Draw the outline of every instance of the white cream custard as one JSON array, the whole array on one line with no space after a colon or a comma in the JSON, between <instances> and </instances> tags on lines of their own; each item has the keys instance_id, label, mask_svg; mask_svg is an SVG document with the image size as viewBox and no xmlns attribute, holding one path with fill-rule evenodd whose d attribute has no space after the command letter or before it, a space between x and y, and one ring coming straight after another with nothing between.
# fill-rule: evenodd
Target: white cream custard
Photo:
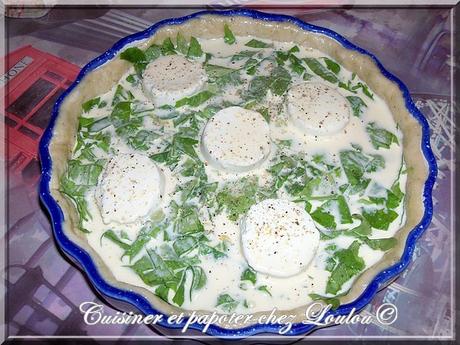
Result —
<instances>
[{"instance_id":1,"label":"white cream custard","mask_svg":"<svg viewBox=\"0 0 460 345\"><path fill-rule=\"evenodd\" d=\"M187 40L180 34L144 51L130 47L120 56L134 64L112 90L83 104L77 141L67 173L61 178L61 190L74 201L80 216L80 228L86 232L89 243L111 270L117 280L147 288L168 302L186 309L246 313L299 307L314 299L332 300L349 289L358 275L378 261L395 243L394 235L404 222L405 171L400 132L386 103L355 75L319 51L284 42L274 42L251 37Z\"/></svg>"}]
</instances>

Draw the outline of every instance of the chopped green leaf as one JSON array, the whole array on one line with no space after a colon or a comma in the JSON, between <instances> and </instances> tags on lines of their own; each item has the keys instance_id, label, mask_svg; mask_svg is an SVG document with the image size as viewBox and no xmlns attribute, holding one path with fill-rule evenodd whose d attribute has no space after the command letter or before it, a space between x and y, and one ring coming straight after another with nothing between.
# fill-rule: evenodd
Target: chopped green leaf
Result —
<instances>
[{"instance_id":1,"label":"chopped green leaf","mask_svg":"<svg viewBox=\"0 0 460 345\"><path fill-rule=\"evenodd\" d=\"M184 255L180 257L176 254L175 250L167 243L163 243L157 250L158 253L162 258L169 269L173 271L179 270L181 271L192 265L197 265L195 264L201 263L197 256L190 256ZM176 282L178 282L181 277L178 273L180 272L175 272ZM169 242L171 238L167 237L168 238L164 238L164 241ZM177 286L173 286L174 290Z\"/></svg>"},{"instance_id":2,"label":"chopped green leaf","mask_svg":"<svg viewBox=\"0 0 460 345\"><path fill-rule=\"evenodd\" d=\"M313 301L320 300L327 304L328 305L330 305L332 310L333 310L337 309L340 305L340 300L336 297L332 297L322 296L318 294L312 293L308 295Z\"/></svg>"},{"instance_id":3,"label":"chopped green leaf","mask_svg":"<svg viewBox=\"0 0 460 345\"><path fill-rule=\"evenodd\" d=\"M311 216L314 221L318 223L324 227L328 229L336 229L337 225L334 217L329 211L325 210L325 208L321 206L314 211L315 212L310 213Z\"/></svg>"},{"instance_id":4,"label":"chopped green leaf","mask_svg":"<svg viewBox=\"0 0 460 345\"><path fill-rule=\"evenodd\" d=\"M101 242L103 238L107 238L109 239L123 249L128 250L126 249L130 248L130 245L121 240L116 233L112 230L106 230L101 237Z\"/></svg>"},{"instance_id":5,"label":"chopped green leaf","mask_svg":"<svg viewBox=\"0 0 460 345\"><path fill-rule=\"evenodd\" d=\"M334 295L338 293L344 284L354 276L362 271L365 267L365 262L358 254L360 245L359 241L354 241L348 248L337 251L333 254L333 257L335 264L332 270L326 286L326 293Z\"/></svg>"},{"instance_id":6,"label":"chopped green leaf","mask_svg":"<svg viewBox=\"0 0 460 345\"><path fill-rule=\"evenodd\" d=\"M173 285L177 284L177 279L172 271L161 257L151 249L147 249L147 255L143 256L132 265L129 267L136 272L143 281L145 283L150 286L155 286L161 284L169 285L173 284Z\"/></svg>"},{"instance_id":7,"label":"chopped green leaf","mask_svg":"<svg viewBox=\"0 0 460 345\"><path fill-rule=\"evenodd\" d=\"M373 95L370 91L367 85L363 84L362 82L358 82L357 85L353 86L353 90L355 90L361 88L364 94L368 97L372 99L373 99Z\"/></svg>"},{"instance_id":8,"label":"chopped green leaf","mask_svg":"<svg viewBox=\"0 0 460 345\"><path fill-rule=\"evenodd\" d=\"M374 172L384 167L383 157L376 155L366 155L360 151L356 150L346 150L340 152L340 160L346 176L350 184L353 188L353 192L356 193L366 189L371 179L369 179L364 176L366 172Z\"/></svg>"},{"instance_id":9,"label":"chopped green leaf","mask_svg":"<svg viewBox=\"0 0 460 345\"><path fill-rule=\"evenodd\" d=\"M261 100L265 97L268 90L271 90L274 95L282 96L286 92L289 87L291 83L291 76L287 70L282 67L278 66L273 71L270 76L257 76L252 79L249 85L249 87L244 98L249 99Z\"/></svg>"},{"instance_id":10,"label":"chopped green leaf","mask_svg":"<svg viewBox=\"0 0 460 345\"><path fill-rule=\"evenodd\" d=\"M131 115L132 112L131 107L131 102L126 101L122 101L122 102L117 103L113 109L111 115L110 114L110 119L115 127L119 127L129 122Z\"/></svg>"},{"instance_id":11,"label":"chopped green leaf","mask_svg":"<svg viewBox=\"0 0 460 345\"><path fill-rule=\"evenodd\" d=\"M192 236L181 236L176 239L173 244L173 247L178 256L180 256L189 252L195 248L196 248L198 244L198 240L194 237Z\"/></svg>"},{"instance_id":12,"label":"chopped green leaf","mask_svg":"<svg viewBox=\"0 0 460 345\"><path fill-rule=\"evenodd\" d=\"M125 90L121 85L117 85L116 91L115 91L112 102L112 106L113 106L120 102L125 101L132 101L134 98L133 94L129 91Z\"/></svg>"},{"instance_id":13,"label":"chopped green leaf","mask_svg":"<svg viewBox=\"0 0 460 345\"><path fill-rule=\"evenodd\" d=\"M192 266L187 269L187 270L191 270L192 276L192 281L189 293L189 297L191 301L192 299L192 291L201 289L202 288L206 285L207 279L206 275L203 269L199 266Z\"/></svg>"},{"instance_id":14,"label":"chopped green leaf","mask_svg":"<svg viewBox=\"0 0 460 345\"><path fill-rule=\"evenodd\" d=\"M141 228L138 235L134 241L130 246L130 247L125 249L123 256L127 256L130 260L136 256L152 238L155 238L158 234L160 232L161 228L150 223L148 223Z\"/></svg>"},{"instance_id":15,"label":"chopped green leaf","mask_svg":"<svg viewBox=\"0 0 460 345\"><path fill-rule=\"evenodd\" d=\"M310 78L313 78L313 75L306 72L303 74L303 78L302 76L303 80L307 81L312 79Z\"/></svg>"},{"instance_id":16,"label":"chopped green leaf","mask_svg":"<svg viewBox=\"0 0 460 345\"><path fill-rule=\"evenodd\" d=\"M137 63L145 62L146 61L145 54L142 50L136 47L130 47L125 50L120 54L120 58L124 60L128 61L134 64Z\"/></svg>"},{"instance_id":17,"label":"chopped green leaf","mask_svg":"<svg viewBox=\"0 0 460 345\"><path fill-rule=\"evenodd\" d=\"M194 146L198 144L198 140L189 137L181 136L185 133L179 132L174 135L171 143L161 152L151 155L150 158L154 161L167 164L170 168L174 168L178 163L183 153L193 158L199 158L195 150Z\"/></svg>"},{"instance_id":18,"label":"chopped green leaf","mask_svg":"<svg viewBox=\"0 0 460 345\"><path fill-rule=\"evenodd\" d=\"M270 116L269 112L267 108L260 108L262 109L258 109L258 111L267 122L268 123L270 123Z\"/></svg>"},{"instance_id":19,"label":"chopped green leaf","mask_svg":"<svg viewBox=\"0 0 460 345\"><path fill-rule=\"evenodd\" d=\"M174 274L160 255L158 255L155 251L151 249L147 249L147 252L150 259L153 267L157 276L164 281L170 280L170 279L174 280Z\"/></svg>"},{"instance_id":20,"label":"chopped green leaf","mask_svg":"<svg viewBox=\"0 0 460 345\"><path fill-rule=\"evenodd\" d=\"M359 117L361 116L363 112L363 108L367 107L367 105L363 102L361 98L357 96L347 96L346 98L349 102L352 108L353 114L354 116Z\"/></svg>"},{"instance_id":21,"label":"chopped green leaf","mask_svg":"<svg viewBox=\"0 0 460 345\"><path fill-rule=\"evenodd\" d=\"M81 162L74 160L68 162L68 166L66 172L60 179L60 191L73 201L77 210L79 217L79 229L84 232L90 232L83 227L83 222L89 220L91 217L85 197L85 195L89 187L96 184L98 176L102 169L102 167L99 163L84 165Z\"/></svg>"},{"instance_id":22,"label":"chopped green leaf","mask_svg":"<svg viewBox=\"0 0 460 345\"><path fill-rule=\"evenodd\" d=\"M292 139L286 139L284 140L278 140L277 143L280 147L291 147L292 145Z\"/></svg>"},{"instance_id":23,"label":"chopped green leaf","mask_svg":"<svg viewBox=\"0 0 460 345\"><path fill-rule=\"evenodd\" d=\"M197 107L202 104L208 100L213 96L214 96L214 93L208 90L204 90L192 96L183 98L179 100L175 103L175 108L177 108L188 105L188 106L193 107Z\"/></svg>"},{"instance_id":24,"label":"chopped green leaf","mask_svg":"<svg viewBox=\"0 0 460 345\"><path fill-rule=\"evenodd\" d=\"M97 162L89 164L83 164L80 160L73 159L68 162L67 174L68 178L74 182L79 185L86 186L94 186L98 183L98 178L103 169L102 162Z\"/></svg>"},{"instance_id":25,"label":"chopped green leaf","mask_svg":"<svg viewBox=\"0 0 460 345\"><path fill-rule=\"evenodd\" d=\"M188 44L185 38L180 31L177 33L176 40L176 50L182 54L185 55L187 55L189 48Z\"/></svg>"},{"instance_id":26,"label":"chopped green leaf","mask_svg":"<svg viewBox=\"0 0 460 345\"><path fill-rule=\"evenodd\" d=\"M134 65L135 69L138 74L142 74L147 64L147 59L145 53L140 49L136 47L130 47L125 50L120 54L120 58L122 59L130 62Z\"/></svg>"},{"instance_id":27,"label":"chopped green leaf","mask_svg":"<svg viewBox=\"0 0 460 345\"><path fill-rule=\"evenodd\" d=\"M198 197L201 201L206 200L211 201L217 188L218 182L208 183L206 177L203 178L199 178L190 180L182 185L177 189L182 191L181 198L182 202Z\"/></svg>"},{"instance_id":28,"label":"chopped green leaf","mask_svg":"<svg viewBox=\"0 0 460 345\"><path fill-rule=\"evenodd\" d=\"M129 75L124 79L128 82L132 84L135 84L138 79L136 78L135 74L131 74Z\"/></svg>"},{"instance_id":29,"label":"chopped green leaf","mask_svg":"<svg viewBox=\"0 0 460 345\"><path fill-rule=\"evenodd\" d=\"M140 130L134 135L129 137L127 142L129 146L131 146L133 149L138 150L145 151L149 149L151 144L153 140L157 139L160 135L150 130Z\"/></svg>"},{"instance_id":30,"label":"chopped green leaf","mask_svg":"<svg viewBox=\"0 0 460 345\"><path fill-rule=\"evenodd\" d=\"M91 99L87 101L82 104L82 108L85 113L89 112L92 109L100 104L100 97L96 97L96 98Z\"/></svg>"},{"instance_id":31,"label":"chopped green leaf","mask_svg":"<svg viewBox=\"0 0 460 345\"><path fill-rule=\"evenodd\" d=\"M256 54L258 52L256 51L251 51L247 50L245 51L241 51L236 54L232 56L231 61L232 62L241 60L246 58L250 58Z\"/></svg>"},{"instance_id":32,"label":"chopped green leaf","mask_svg":"<svg viewBox=\"0 0 460 345\"><path fill-rule=\"evenodd\" d=\"M253 48L267 48L272 46L272 44L266 43L256 39L252 39L246 43L245 46Z\"/></svg>"},{"instance_id":33,"label":"chopped green leaf","mask_svg":"<svg viewBox=\"0 0 460 345\"><path fill-rule=\"evenodd\" d=\"M144 283L150 286L154 286L163 283L163 279L157 276L154 271L153 272L154 267L151 260L148 255L144 255L138 260L133 264L130 267L133 271L137 273Z\"/></svg>"},{"instance_id":34,"label":"chopped green leaf","mask_svg":"<svg viewBox=\"0 0 460 345\"><path fill-rule=\"evenodd\" d=\"M353 222L348 205L344 197L341 195L336 197L332 197L316 209L311 215L314 220L321 225L326 228L332 230L336 228L338 222L341 224L349 224ZM336 220L335 214L338 218Z\"/></svg>"},{"instance_id":35,"label":"chopped green leaf","mask_svg":"<svg viewBox=\"0 0 460 345\"><path fill-rule=\"evenodd\" d=\"M239 84L241 80L240 77L240 72L238 69L234 69L222 66L215 65L211 64L205 64L205 70L208 76L208 82L212 83L216 83L218 86L222 87L229 84L231 85L235 85Z\"/></svg>"},{"instance_id":36,"label":"chopped green leaf","mask_svg":"<svg viewBox=\"0 0 460 345\"><path fill-rule=\"evenodd\" d=\"M269 295L269 296L273 296L272 295L269 290L267 286L266 285L262 285L262 286L257 287L257 290L261 291Z\"/></svg>"},{"instance_id":37,"label":"chopped green leaf","mask_svg":"<svg viewBox=\"0 0 460 345\"><path fill-rule=\"evenodd\" d=\"M177 150L186 154L193 158L197 158L197 155L195 149L194 151L194 146L198 144L197 140L191 138L178 136L174 136L173 143L173 147Z\"/></svg>"},{"instance_id":38,"label":"chopped green leaf","mask_svg":"<svg viewBox=\"0 0 460 345\"><path fill-rule=\"evenodd\" d=\"M391 190L387 191L387 197L386 206L391 209L393 209L397 208L400 204L404 197L404 193L401 191L399 182L398 180L392 185Z\"/></svg>"},{"instance_id":39,"label":"chopped green leaf","mask_svg":"<svg viewBox=\"0 0 460 345\"><path fill-rule=\"evenodd\" d=\"M300 59L295 56L296 55L291 54L289 57L290 64L290 68L296 73L299 75L302 75L305 71L306 70L304 66L302 64Z\"/></svg>"},{"instance_id":40,"label":"chopped green leaf","mask_svg":"<svg viewBox=\"0 0 460 345\"><path fill-rule=\"evenodd\" d=\"M177 206L174 223L174 229L176 233L185 234L190 234L204 231L204 228L199 218L197 209L190 205L184 205L180 207Z\"/></svg>"},{"instance_id":41,"label":"chopped green leaf","mask_svg":"<svg viewBox=\"0 0 460 345\"><path fill-rule=\"evenodd\" d=\"M227 184L217 195L216 199L219 209L226 209L229 219L235 221L242 215L248 211L251 206L257 202L258 182L257 177L253 176L254 177L245 177L235 182Z\"/></svg>"},{"instance_id":42,"label":"chopped green leaf","mask_svg":"<svg viewBox=\"0 0 460 345\"><path fill-rule=\"evenodd\" d=\"M276 51L275 54L275 59L278 65L283 66L286 61L287 61L289 57L289 53L282 51Z\"/></svg>"},{"instance_id":43,"label":"chopped green leaf","mask_svg":"<svg viewBox=\"0 0 460 345\"><path fill-rule=\"evenodd\" d=\"M348 224L353 223L352 217L347 203L345 199L345 198L341 195L337 197L337 205L340 217L340 223L343 224ZM333 202L333 200L330 201Z\"/></svg>"},{"instance_id":44,"label":"chopped green leaf","mask_svg":"<svg viewBox=\"0 0 460 345\"><path fill-rule=\"evenodd\" d=\"M339 81L338 85L339 87L344 89L348 91L356 94L357 93L352 87L350 79L349 81L348 79L347 83L345 83L341 81Z\"/></svg>"},{"instance_id":45,"label":"chopped green leaf","mask_svg":"<svg viewBox=\"0 0 460 345\"><path fill-rule=\"evenodd\" d=\"M333 252L337 249L337 245L332 243L330 244L329 245L325 247L325 251L329 252Z\"/></svg>"},{"instance_id":46,"label":"chopped green leaf","mask_svg":"<svg viewBox=\"0 0 460 345\"><path fill-rule=\"evenodd\" d=\"M230 296L230 295L226 293L218 296L216 307L220 307L225 311L229 313L236 309L237 305L238 307L239 302Z\"/></svg>"},{"instance_id":47,"label":"chopped green leaf","mask_svg":"<svg viewBox=\"0 0 460 345\"><path fill-rule=\"evenodd\" d=\"M167 302L169 302L169 301L168 297L170 288L164 285L159 285L155 290L155 294L163 300Z\"/></svg>"},{"instance_id":48,"label":"chopped green leaf","mask_svg":"<svg viewBox=\"0 0 460 345\"><path fill-rule=\"evenodd\" d=\"M291 54L295 53L300 52L300 48L297 45L293 46L293 47L289 49L288 53Z\"/></svg>"},{"instance_id":49,"label":"chopped green leaf","mask_svg":"<svg viewBox=\"0 0 460 345\"><path fill-rule=\"evenodd\" d=\"M236 41L236 39L229 26L227 25L229 24L224 24L224 39L225 43L230 44L230 45L235 43Z\"/></svg>"},{"instance_id":50,"label":"chopped green leaf","mask_svg":"<svg viewBox=\"0 0 460 345\"><path fill-rule=\"evenodd\" d=\"M370 209L372 210L363 209L362 215L369 223L372 227L377 229L384 230L388 230L389 226L398 216L398 215L395 211L386 209Z\"/></svg>"},{"instance_id":51,"label":"chopped green leaf","mask_svg":"<svg viewBox=\"0 0 460 345\"><path fill-rule=\"evenodd\" d=\"M161 56L161 48L159 45L153 44L151 46L146 49L144 53L145 55L146 60L149 62L153 61L159 57Z\"/></svg>"},{"instance_id":52,"label":"chopped green leaf","mask_svg":"<svg viewBox=\"0 0 460 345\"><path fill-rule=\"evenodd\" d=\"M250 75L254 75L256 73L258 65L262 62L262 60L258 60L253 58L249 58L245 63L243 67L244 68L246 69L246 73Z\"/></svg>"},{"instance_id":53,"label":"chopped green leaf","mask_svg":"<svg viewBox=\"0 0 460 345\"><path fill-rule=\"evenodd\" d=\"M213 259L219 259L227 256L222 245L218 245L214 247L208 245L204 243L200 243L200 255L208 255L213 254L211 255L215 258Z\"/></svg>"},{"instance_id":54,"label":"chopped green leaf","mask_svg":"<svg viewBox=\"0 0 460 345\"><path fill-rule=\"evenodd\" d=\"M357 226L348 231L355 236L359 237L366 236L370 235L372 232L371 226L370 225L365 218L358 214L354 214L352 218L358 219L362 222Z\"/></svg>"},{"instance_id":55,"label":"chopped green leaf","mask_svg":"<svg viewBox=\"0 0 460 345\"><path fill-rule=\"evenodd\" d=\"M335 74L333 73L321 64L317 59L313 58L306 58L302 59L304 60L311 71L320 77L329 82L335 84L339 81Z\"/></svg>"},{"instance_id":56,"label":"chopped green leaf","mask_svg":"<svg viewBox=\"0 0 460 345\"><path fill-rule=\"evenodd\" d=\"M256 273L252 268L248 267L248 268L244 270L242 274L240 279L243 281L249 281L255 284L257 279Z\"/></svg>"},{"instance_id":57,"label":"chopped green leaf","mask_svg":"<svg viewBox=\"0 0 460 345\"><path fill-rule=\"evenodd\" d=\"M288 89L291 82L291 77L289 73L285 69L281 67L276 67L278 68L275 68L270 76L269 83L269 88L275 95L282 96L287 90Z\"/></svg>"},{"instance_id":58,"label":"chopped green leaf","mask_svg":"<svg viewBox=\"0 0 460 345\"><path fill-rule=\"evenodd\" d=\"M163 42L161 48L160 47L162 55L173 55L177 54L173 43L170 37L167 37Z\"/></svg>"},{"instance_id":59,"label":"chopped green leaf","mask_svg":"<svg viewBox=\"0 0 460 345\"><path fill-rule=\"evenodd\" d=\"M396 135L385 129L377 127L377 126L373 121L366 126L366 130L370 137L372 144L375 149L384 148L389 149L392 143L399 145L399 142Z\"/></svg>"},{"instance_id":60,"label":"chopped green leaf","mask_svg":"<svg viewBox=\"0 0 460 345\"><path fill-rule=\"evenodd\" d=\"M178 286L172 301L179 306L180 306L184 303L185 297L185 289L186 277L186 273L184 272L182 272L180 282Z\"/></svg>"},{"instance_id":61,"label":"chopped green leaf","mask_svg":"<svg viewBox=\"0 0 460 345\"><path fill-rule=\"evenodd\" d=\"M203 52L200 44L196 38L192 36L190 39L189 48L187 53L187 57L201 57L203 54Z\"/></svg>"},{"instance_id":62,"label":"chopped green leaf","mask_svg":"<svg viewBox=\"0 0 460 345\"><path fill-rule=\"evenodd\" d=\"M387 251L388 250L394 247L397 243L397 242L396 238L391 238L373 239L365 238L364 241L369 247L375 250Z\"/></svg>"},{"instance_id":63,"label":"chopped green leaf","mask_svg":"<svg viewBox=\"0 0 460 345\"><path fill-rule=\"evenodd\" d=\"M205 53L205 58L203 64L206 65L213 56L214 55L208 52Z\"/></svg>"},{"instance_id":64,"label":"chopped green leaf","mask_svg":"<svg viewBox=\"0 0 460 345\"><path fill-rule=\"evenodd\" d=\"M340 70L340 65L334 61L326 57L323 58L326 64L327 68L335 74L339 74Z\"/></svg>"},{"instance_id":65,"label":"chopped green leaf","mask_svg":"<svg viewBox=\"0 0 460 345\"><path fill-rule=\"evenodd\" d=\"M95 121L95 119L93 118L87 118L81 115L78 119L79 121L79 129L86 128L90 127Z\"/></svg>"},{"instance_id":66,"label":"chopped green leaf","mask_svg":"<svg viewBox=\"0 0 460 345\"><path fill-rule=\"evenodd\" d=\"M246 92L245 97L247 99L254 99L259 101L261 100L265 97L268 90L269 77L265 76L257 76L252 79Z\"/></svg>"}]
</instances>

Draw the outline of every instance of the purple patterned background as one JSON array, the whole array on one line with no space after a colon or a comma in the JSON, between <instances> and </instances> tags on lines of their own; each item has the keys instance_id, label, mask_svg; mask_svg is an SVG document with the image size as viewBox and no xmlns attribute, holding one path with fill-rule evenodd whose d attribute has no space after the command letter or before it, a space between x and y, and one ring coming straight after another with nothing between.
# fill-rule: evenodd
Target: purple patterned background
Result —
<instances>
[{"instance_id":1,"label":"purple patterned background","mask_svg":"<svg viewBox=\"0 0 460 345\"><path fill-rule=\"evenodd\" d=\"M439 166L439 174L434 193L435 212L432 224L418 243L412 264L397 280L378 294L371 304L363 310L363 314L372 315L382 303L391 302L398 306L399 316L395 323L385 328L379 324L330 327L313 332L314 337L347 336L450 336L453 332L452 279L453 242L453 215L454 165L453 161L454 133L451 106L451 45L452 39L450 10L445 8L306 9L271 9L266 10L295 16L305 21L337 31L354 43L375 54L387 69L399 77L409 88L417 105L427 118L432 129L432 144ZM41 335L118 336L151 336L157 334L172 334L168 329L153 329L146 326L87 326L77 306L84 301L101 301L101 297L90 287L83 274L63 257L55 245L46 213L39 204L36 186L28 183L30 177L8 172L8 220L7 243L8 247L7 284L7 336ZM82 66L107 49L120 38L141 30L161 19L189 14L199 9L154 8L150 9L58 8L37 19L6 19L7 31L7 53L28 44ZM116 310L106 306L105 312L114 314Z\"/></svg>"}]
</instances>

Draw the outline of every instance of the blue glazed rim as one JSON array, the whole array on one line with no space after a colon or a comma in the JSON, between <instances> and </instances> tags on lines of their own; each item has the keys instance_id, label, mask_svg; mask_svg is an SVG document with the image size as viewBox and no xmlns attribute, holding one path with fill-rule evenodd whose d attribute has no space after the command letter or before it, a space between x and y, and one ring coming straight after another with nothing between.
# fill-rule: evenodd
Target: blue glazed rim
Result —
<instances>
[{"instance_id":1,"label":"blue glazed rim","mask_svg":"<svg viewBox=\"0 0 460 345\"><path fill-rule=\"evenodd\" d=\"M422 136L421 149L428 165L429 174L425 183L423 193L424 214L422 220L408 235L404 251L400 261L377 274L364 291L355 301L341 306L334 311L330 310L325 316L347 315L354 309L358 311L365 307L385 284L398 276L408 265L411 259L417 239L424 233L431 221L433 213L432 192L437 174L437 164L430 145L430 130L427 120L415 105L406 86L395 76L385 69L378 59L371 53L355 45L342 36L331 30L306 23L291 16L266 13L248 9L233 9L218 11L203 11L182 17L163 20L155 24L144 31L128 36L120 40L110 49L83 67L74 83L60 96L54 106L50 122L40 141L39 152L42 169L42 173L39 190L41 200L47 209L50 215L55 238L60 248L83 268L95 288L103 295L132 305L145 314L163 314L163 320L157 324L169 328L181 328L186 324L187 318L182 324L171 325L166 322L168 316L155 309L146 298L137 293L118 288L105 281L89 254L70 240L63 230L64 216L62 210L50 192L50 186L52 163L49 151L49 147L60 106L65 98L81 81L88 73L112 59L128 44L150 37L161 27L169 25L178 25L193 19L208 15L215 15L228 17L235 16L243 16L260 20L291 23L307 31L323 34L337 41L344 47L368 56L374 61L383 75L398 85L404 97L406 108L419 123L422 129ZM212 324L205 334L223 338L240 338L263 333L277 333L284 325L271 323L269 324L257 324L247 327L236 329L226 329ZM295 323L286 335L296 336L309 333L319 327L312 324ZM205 326L194 323L189 328L202 331Z\"/></svg>"}]
</instances>

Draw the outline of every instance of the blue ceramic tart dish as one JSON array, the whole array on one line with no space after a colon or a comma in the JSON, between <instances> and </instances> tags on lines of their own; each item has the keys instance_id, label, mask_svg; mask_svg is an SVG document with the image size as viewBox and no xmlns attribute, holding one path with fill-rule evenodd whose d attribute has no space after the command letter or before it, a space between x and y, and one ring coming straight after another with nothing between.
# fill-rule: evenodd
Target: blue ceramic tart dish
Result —
<instances>
[{"instance_id":1,"label":"blue ceramic tart dish","mask_svg":"<svg viewBox=\"0 0 460 345\"><path fill-rule=\"evenodd\" d=\"M329 310L326 315L347 315L354 309L358 312L369 303L377 292L398 276L410 263L416 242L429 225L433 214L432 191L437 173L436 161L430 146L430 130L427 120L416 107L406 86L395 76L386 70L374 55L356 46L340 35L328 29L312 25L290 16L270 14L246 9L233 9L222 11L204 11L183 17L164 20L139 33L134 34L119 41L110 49L89 63L83 68L75 81L61 96L55 104L50 122L41 140L39 150L42 168L42 175L40 183L40 198L50 214L55 238L60 249L81 267L94 287L105 297L131 305L144 314L162 314L166 316L157 324L169 328L182 328L186 324L187 318L182 323L171 325L166 320L172 309L168 309L165 302L156 305L155 298L145 296L142 291L122 282L118 282L103 268L103 264L81 238L81 234L74 234L75 222L56 186L72 148L74 135L78 122L75 115L68 115L65 111L80 94L84 98L83 88L94 82L104 68L113 63L116 69L124 63L117 56L128 47L147 42L158 33L167 35L169 27L174 33L175 28L195 23L207 32L206 22L210 18L223 24L226 20L235 19L232 25L250 23L242 32L251 31L253 22L256 29L253 36L264 38L275 27L283 39L292 35L294 41L305 33L312 41L318 50L323 43L327 52L355 72L379 94L377 83L382 90L389 89L387 99L394 103L392 111L404 114L398 120L405 136L404 151L408 167L414 167L408 177L408 200L406 229L399 235L401 245L358 279L348 294L341 299L341 304L336 310ZM266 333L277 333L285 326L280 324L261 324L256 323L239 328L230 327L213 323L205 332L211 336L237 338ZM296 322L285 335L303 335L314 330L319 326ZM202 331L205 326L195 322L188 328ZM114 84L117 78L108 72L108 77Z\"/></svg>"}]
</instances>

